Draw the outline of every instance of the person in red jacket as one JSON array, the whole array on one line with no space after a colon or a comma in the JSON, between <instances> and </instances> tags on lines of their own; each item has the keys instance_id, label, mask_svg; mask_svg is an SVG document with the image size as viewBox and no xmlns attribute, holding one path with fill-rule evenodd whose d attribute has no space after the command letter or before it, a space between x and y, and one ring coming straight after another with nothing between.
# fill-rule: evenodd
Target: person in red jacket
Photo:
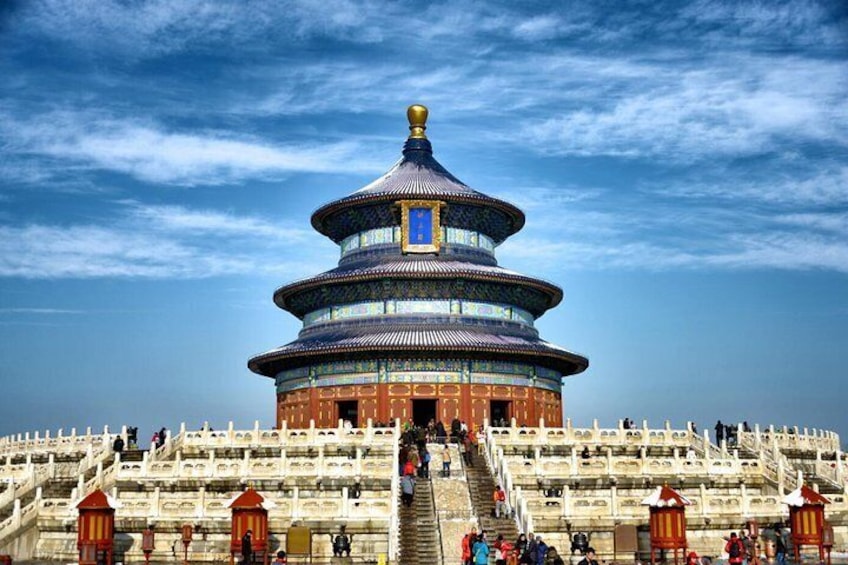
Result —
<instances>
[{"instance_id":1,"label":"person in red jacket","mask_svg":"<svg viewBox=\"0 0 848 565\"><path fill-rule=\"evenodd\" d=\"M745 548L742 541L735 532L732 532L728 541L725 547L725 552L728 553L728 562L732 565L741 565L745 559Z\"/></svg>"},{"instance_id":2,"label":"person in red jacket","mask_svg":"<svg viewBox=\"0 0 848 565\"><path fill-rule=\"evenodd\" d=\"M477 540L477 532L476 528L472 528L470 533L466 534L463 538L461 544L462 554L461 558L462 558L463 565L473 565L472 549L473 545Z\"/></svg>"}]
</instances>

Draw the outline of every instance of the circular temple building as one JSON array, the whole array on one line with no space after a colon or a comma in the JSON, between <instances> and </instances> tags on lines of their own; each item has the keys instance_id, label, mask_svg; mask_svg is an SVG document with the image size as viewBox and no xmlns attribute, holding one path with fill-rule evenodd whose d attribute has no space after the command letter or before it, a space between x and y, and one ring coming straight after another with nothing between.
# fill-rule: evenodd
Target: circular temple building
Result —
<instances>
[{"instance_id":1,"label":"circular temple building","mask_svg":"<svg viewBox=\"0 0 848 565\"><path fill-rule=\"evenodd\" d=\"M341 246L341 257L336 269L280 287L274 294L274 303L304 321L297 340L252 358L247 365L253 372L275 379L277 396L277 426L307 427L312 419L318 427L333 427L343 418L358 427L367 421L386 422L398 418L424 425L432 418L448 424L455 418L474 424L515 418L518 424L537 425L541 417L551 426L562 426L561 378L584 371L589 359L540 339L533 322L562 300L562 290L551 283L501 268L495 257L496 247L523 227L523 212L509 203L478 192L456 178L434 159L431 144L425 135L427 108L418 105L409 107L410 134L404 146L402 158L386 174L352 194L322 206L310 218L315 229Z\"/></svg>"}]
</instances>

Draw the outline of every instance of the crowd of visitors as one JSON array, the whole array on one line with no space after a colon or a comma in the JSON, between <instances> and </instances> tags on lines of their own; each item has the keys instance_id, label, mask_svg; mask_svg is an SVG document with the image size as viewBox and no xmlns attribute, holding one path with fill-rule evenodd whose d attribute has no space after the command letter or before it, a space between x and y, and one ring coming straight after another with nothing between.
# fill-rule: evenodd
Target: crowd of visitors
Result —
<instances>
[{"instance_id":1,"label":"crowd of visitors","mask_svg":"<svg viewBox=\"0 0 848 565\"><path fill-rule=\"evenodd\" d=\"M126 442L120 433L113 442L112 447L113 451L117 453L122 453L125 449L130 451L138 449L138 427L128 426L126 429ZM167 429L164 427L154 433L151 439L151 443L157 448L161 447L165 442L167 438Z\"/></svg>"},{"instance_id":2,"label":"crowd of visitors","mask_svg":"<svg viewBox=\"0 0 848 565\"><path fill-rule=\"evenodd\" d=\"M719 419L714 427L716 443L717 445L721 445L722 441L726 441L728 446L735 446L738 442L739 425L729 424L723 424ZM751 432L751 429L747 421L742 422L742 432Z\"/></svg>"},{"instance_id":3,"label":"crowd of visitors","mask_svg":"<svg viewBox=\"0 0 848 565\"><path fill-rule=\"evenodd\" d=\"M514 543L504 539L503 535L498 534L490 549L494 552L495 561L496 565L564 565L564 561L555 547L546 545L542 538L531 533L526 535L522 533ZM488 564L490 551L486 531L477 532L475 527L461 539L461 557L463 565L481 565ZM588 563L582 565L598 565L596 564Z\"/></svg>"}]
</instances>

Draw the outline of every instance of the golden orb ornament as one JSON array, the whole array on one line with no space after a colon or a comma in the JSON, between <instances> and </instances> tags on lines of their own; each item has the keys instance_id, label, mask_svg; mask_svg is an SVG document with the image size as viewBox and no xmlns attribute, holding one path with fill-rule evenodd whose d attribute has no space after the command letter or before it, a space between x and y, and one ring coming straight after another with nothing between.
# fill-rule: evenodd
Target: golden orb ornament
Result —
<instances>
[{"instance_id":1,"label":"golden orb ornament","mask_svg":"<svg viewBox=\"0 0 848 565\"><path fill-rule=\"evenodd\" d=\"M416 104L408 107L407 114L410 132L409 139L427 139L424 133L426 129L426 121L428 117L428 109L422 105Z\"/></svg>"}]
</instances>

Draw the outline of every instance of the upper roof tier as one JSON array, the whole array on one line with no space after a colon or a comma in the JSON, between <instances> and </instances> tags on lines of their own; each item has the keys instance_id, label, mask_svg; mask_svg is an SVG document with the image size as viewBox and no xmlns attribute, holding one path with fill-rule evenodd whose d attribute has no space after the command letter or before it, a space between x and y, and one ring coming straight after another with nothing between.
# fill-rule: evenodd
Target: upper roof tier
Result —
<instances>
[{"instance_id":1,"label":"upper roof tier","mask_svg":"<svg viewBox=\"0 0 848 565\"><path fill-rule=\"evenodd\" d=\"M402 158L384 175L348 196L324 205L314 212L311 219L314 228L338 243L348 236L364 230L399 225L399 213L390 204L400 200L421 199L444 201L448 206L442 214L444 225L483 232L498 244L522 228L525 220L523 212L512 204L486 195L471 188L449 172L433 157L431 144L424 134L426 128L427 108L416 105L408 109L410 135L404 146Z\"/></svg>"}]
</instances>

